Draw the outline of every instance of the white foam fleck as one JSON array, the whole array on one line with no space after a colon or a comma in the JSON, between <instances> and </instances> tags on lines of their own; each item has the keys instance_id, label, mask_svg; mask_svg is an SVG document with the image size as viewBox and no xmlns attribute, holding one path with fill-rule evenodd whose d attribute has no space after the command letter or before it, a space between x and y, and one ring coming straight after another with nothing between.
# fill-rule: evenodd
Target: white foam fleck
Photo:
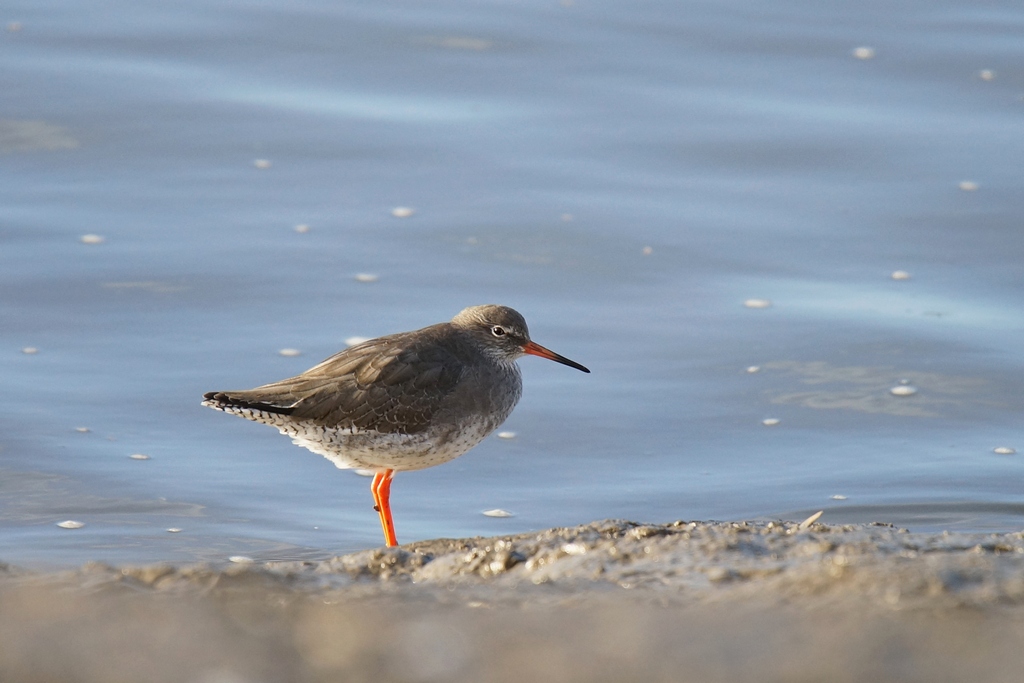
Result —
<instances>
[{"instance_id":1,"label":"white foam fleck","mask_svg":"<svg viewBox=\"0 0 1024 683\"><path fill-rule=\"evenodd\" d=\"M763 309L768 308L772 306L772 302L767 299L762 299L752 298L744 301L743 305L748 308L755 309Z\"/></svg>"},{"instance_id":2,"label":"white foam fleck","mask_svg":"<svg viewBox=\"0 0 1024 683\"><path fill-rule=\"evenodd\" d=\"M1016 450L1014 448L1006 446L1000 446L993 449L993 453L1004 455L1011 455L1016 453Z\"/></svg>"},{"instance_id":3,"label":"white foam fleck","mask_svg":"<svg viewBox=\"0 0 1024 683\"><path fill-rule=\"evenodd\" d=\"M405 218L410 217L415 214L415 209L408 207L399 206L392 209L391 213L393 217L401 218Z\"/></svg>"},{"instance_id":4,"label":"white foam fleck","mask_svg":"<svg viewBox=\"0 0 1024 683\"><path fill-rule=\"evenodd\" d=\"M262 170L270 168L272 164L271 160L265 159L255 159L252 163L255 168Z\"/></svg>"},{"instance_id":5,"label":"white foam fleck","mask_svg":"<svg viewBox=\"0 0 1024 683\"><path fill-rule=\"evenodd\" d=\"M171 528L166 529L167 532L172 533L179 533L183 530L180 528L173 527Z\"/></svg>"},{"instance_id":6,"label":"white foam fleck","mask_svg":"<svg viewBox=\"0 0 1024 683\"><path fill-rule=\"evenodd\" d=\"M501 509L492 509L490 510L486 510L482 512L483 515L494 518L505 518L512 517L514 513Z\"/></svg>"},{"instance_id":7,"label":"white foam fleck","mask_svg":"<svg viewBox=\"0 0 1024 683\"><path fill-rule=\"evenodd\" d=\"M278 351L279 355L287 357L294 357L299 356L303 353L301 350L293 348L284 348Z\"/></svg>"},{"instance_id":8,"label":"white foam fleck","mask_svg":"<svg viewBox=\"0 0 1024 683\"><path fill-rule=\"evenodd\" d=\"M987 81L991 81L995 79L996 75L994 70L989 69L983 69L978 72L978 77L983 80Z\"/></svg>"},{"instance_id":9,"label":"white foam fleck","mask_svg":"<svg viewBox=\"0 0 1024 683\"><path fill-rule=\"evenodd\" d=\"M229 556L229 561L233 563L246 564L250 564L256 561L252 558L247 556L239 555Z\"/></svg>"},{"instance_id":10,"label":"white foam fleck","mask_svg":"<svg viewBox=\"0 0 1024 683\"><path fill-rule=\"evenodd\" d=\"M517 433L513 431L501 431L496 434L497 437L503 439L514 439L517 437Z\"/></svg>"},{"instance_id":11,"label":"white foam fleck","mask_svg":"<svg viewBox=\"0 0 1024 683\"><path fill-rule=\"evenodd\" d=\"M23 347L21 350L22 354L31 355L38 353L38 348L29 346L30 347Z\"/></svg>"},{"instance_id":12,"label":"white foam fleck","mask_svg":"<svg viewBox=\"0 0 1024 683\"><path fill-rule=\"evenodd\" d=\"M836 494L831 496L832 501L833 500L841 501L843 500L847 500L847 496L845 495L840 494Z\"/></svg>"},{"instance_id":13,"label":"white foam fleck","mask_svg":"<svg viewBox=\"0 0 1024 683\"><path fill-rule=\"evenodd\" d=\"M910 280L911 276L908 271L900 270L896 270L890 275L891 279L896 280Z\"/></svg>"},{"instance_id":14,"label":"white foam fleck","mask_svg":"<svg viewBox=\"0 0 1024 683\"><path fill-rule=\"evenodd\" d=\"M781 421L777 418L767 418L762 420L762 424L766 426L777 426Z\"/></svg>"},{"instance_id":15,"label":"white foam fleck","mask_svg":"<svg viewBox=\"0 0 1024 683\"><path fill-rule=\"evenodd\" d=\"M150 460L151 458L150 456L145 454L136 453L130 455L129 458L136 460Z\"/></svg>"},{"instance_id":16,"label":"white foam fleck","mask_svg":"<svg viewBox=\"0 0 1024 683\"><path fill-rule=\"evenodd\" d=\"M80 242L84 244L88 244L92 245L104 243L105 239L104 237L96 234L87 234L80 237Z\"/></svg>"},{"instance_id":17,"label":"white foam fleck","mask_svg":"<svg viewBox=\"0 0 1024 683\"><path fill-rule=\"evenodd\" d=\"M366 283L370 283L375 282L379 280L379 276L375 274L367 273L359 273L354 276L355 281Z\"/></svg>"},{"instance_id":18,"label":"white foam fleck","mask_svg":"<svg viewBox=\"0 0 1024 683\"><path fill-rule=\"evenodd\" d=\"M918 389L908 384L900 384L900 385L893 387L889 390L891 395L898 396L910 396L917 393Z\"/></svg>"},{"instance_id":19,"label":"white foam fleck","mask_svg":"<svg viewBox=\"0 0 1024 683\"><path fill-rule=\"evenodd\" d=\"M352 336L345 339L344 342L347 346L353 346L369 341L370 337L356 336Z\"/></svg>"},{"instance_id":20,"label":"white foam fleck","mask_svg":"<svg viewBox=\"0 0 1024 683\"><path fill-rule=\"evenodd\" d=\"M79 529L85 526L84 522L73 520L68 520L55 524L59 527L65 529Z\"/></svg>"},{"instance_id":21,"label":"white foam fleck","mask_svg":"<svg viewBox=\"0 0 1024 683\"><path fill-rule=\"evenodd\" d=\"M957 183L960 190L969 192L978 190L980 186L978 182L969 180L964 180Z\"/></svg>"},{"instance_id":22,"label":"white foam fleck","mask_svg":"<svg viewBox=\"0 0 1024 683\"><path fill-rule=\"evenodd\" d=\"M294 231L297 233L304 234L310 232L310 226L307 224L299 224L294 226Z\"/></svg>"},{"instance_id":23,"label":"white foam fleck","mask_svg":"<svg viewBox=\"0 0 1024 683\"><path fill-rule=\"evenodd\" d=\"M755 365L751 365L746 368L746 372L752 374L759 372L760 372L761 368L760 366Z\"/></svg>"},{"instance_id":24,"label":"white foam fleck","mask_svg":"<svg viewBox=\"0 0 1024 683\"><path fill-rule=\"evenodd\" d=\"M861 46L853 49L851 53L855 58L865 60L871 59L875 56L876 52L873 47L865 46Z\"/></svg>"}]
</instances>

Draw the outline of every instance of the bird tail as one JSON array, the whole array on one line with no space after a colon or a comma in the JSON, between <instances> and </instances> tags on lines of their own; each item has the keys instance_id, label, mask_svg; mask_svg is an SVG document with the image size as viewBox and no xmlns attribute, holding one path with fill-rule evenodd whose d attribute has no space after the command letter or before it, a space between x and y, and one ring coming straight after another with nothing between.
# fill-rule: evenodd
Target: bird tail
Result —
<instances>
[{"instance_id":1,"label":"bird tail","mask_svg":"<svg viewBox=\"0 0 1024 683\"><path fill-rule=\"evenodd\" d=\"M218 410L236 414L247 411L258 413L271 413L281 415L291 415L294 410L294 403L290 405L282 405L273 403L251 396L249 391L229 391L225 392L208 392L204 394L202 405Z\"/></svg>"}]
</instances>

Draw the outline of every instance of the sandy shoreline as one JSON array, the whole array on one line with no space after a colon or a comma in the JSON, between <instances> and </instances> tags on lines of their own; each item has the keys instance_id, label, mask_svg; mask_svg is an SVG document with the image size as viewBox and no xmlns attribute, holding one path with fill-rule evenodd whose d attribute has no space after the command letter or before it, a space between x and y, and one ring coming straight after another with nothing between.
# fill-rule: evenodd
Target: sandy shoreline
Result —
<instances>
[{"instance_id":1,"label":"sandy shoreline","mask_svg":"<svg viewBox=\"0 0 1024 683\"><path fill-rule=\"evenodd\" d=\"M920 534L880 525L833 526L786 523L676 523L664 526L605 520L578 527L515 536L423 542L393 549L374 549L319 562L175 566L113 567L95 564L68 572L36 573L7 568L0 577L0 681L221 681L507 681L518 680L610 681L955 680L1017 681L1024 661L1024 534Z\"/></svg>"}]
</instances>

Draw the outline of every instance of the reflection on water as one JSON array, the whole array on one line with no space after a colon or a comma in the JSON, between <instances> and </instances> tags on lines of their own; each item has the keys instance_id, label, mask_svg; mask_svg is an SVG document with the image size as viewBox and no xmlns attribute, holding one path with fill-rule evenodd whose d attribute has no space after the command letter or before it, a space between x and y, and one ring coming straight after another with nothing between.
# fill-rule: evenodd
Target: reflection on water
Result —
<instances>
[{"instance_id":1,"label":"reflection on water","mask_svg":"<svg viewBox=\"0 0 1024 683\"><path fill-rule=\"evenodd\" d=\"M837 367L823 361L779 361L764 363L765 370L775 370L796 380L801 384L815 386L813 391L779 393L772 397L772 403L793 404L816 409L842 409L860 412L916 417L941 417L945 415L955 415L968 405L998 408L1002 405L1001 401L986 398L985 389L989 382L981 378L960 377L914 371L902 372L888 368L864 367ZM901 396L900 388L917 390Z\"/></svg>"},{"instance_id":2,"label":"reflection on water","mask_svg":"<svg viewBox=\"0 0 1024 683\"><path fill-rule=\"evenodd\" d=\"M966 501L935 501L937 502L875 505L835 505L826 507L820 522L830 524L869 524L879 522L923 532L948 530L953 531L1012 531L1024 528L1024 503L990 503ZM793 511L791 519L799 519L803 511Z\"/></svg>"},{"instance_id":3,"label":"reflection on water","mask_svg":"<svg viewBox=\"0 0 1024 683\"><path fill-rule=\"evenodd\" d=\"M64 150L77 148L80 144L66 128L43 121L33 120L10 120L0 119L0 154L9 153L22 153L26 152Z\"/></svg>"},{"instance_id":4,"label":"reflection on water","mask_svg":"<svg viewBox=\"0 0 1024 683\"><path fill-rule=\"evenodd\" d=\"M50 522L54 517L82 517L101 516L106 523L118 523L127 524L138 523L148 517L172 518L176 517L195 518L202 516L204 507L193 503L173 502L162 499L158 500L123 498L109 498L85 492L66 476L39 472L23 472L2 470L0 474L0 494L5 500L5 506L0 515L0 520L16 524L38 524Z\"/></svg>"}]
</instances>

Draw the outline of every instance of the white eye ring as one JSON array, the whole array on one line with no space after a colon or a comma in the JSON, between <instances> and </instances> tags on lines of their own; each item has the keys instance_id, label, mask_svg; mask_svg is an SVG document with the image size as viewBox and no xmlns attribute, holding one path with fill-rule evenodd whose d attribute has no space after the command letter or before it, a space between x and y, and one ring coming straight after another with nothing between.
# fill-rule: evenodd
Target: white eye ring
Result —
<instances>
[{"instance_id":1,"label":"white eye ring","mask_svg":"<svg viewBox=\"0 0 1024 683\"><path fill-rule=\"evenodd\" d=\"M491 329L492 334L496 337L504 336L508 332L505 328L499 325L494 325Z\"/></svg>"}]
</instances>

